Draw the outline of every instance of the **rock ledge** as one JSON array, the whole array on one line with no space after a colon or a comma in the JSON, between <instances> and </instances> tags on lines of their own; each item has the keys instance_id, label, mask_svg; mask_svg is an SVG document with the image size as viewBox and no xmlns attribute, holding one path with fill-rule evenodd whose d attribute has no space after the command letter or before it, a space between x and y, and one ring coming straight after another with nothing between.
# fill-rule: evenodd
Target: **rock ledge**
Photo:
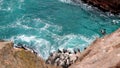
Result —
<instances>
[{"instance_id":1,"label":"rock ledge","mask_svg":"<svg viewBox=\"0 0 120 68\"><path fill-rule=\"evenodd\" d=\"M0 42L0 68L62 68L60 67L59 67L51 65L45 64L45 63L43 59L39 57L35 54L30 51L20 48L15 48L13 47L13 43L11 42L2 42L4 41Z\"/></svg>"}]
</instances>

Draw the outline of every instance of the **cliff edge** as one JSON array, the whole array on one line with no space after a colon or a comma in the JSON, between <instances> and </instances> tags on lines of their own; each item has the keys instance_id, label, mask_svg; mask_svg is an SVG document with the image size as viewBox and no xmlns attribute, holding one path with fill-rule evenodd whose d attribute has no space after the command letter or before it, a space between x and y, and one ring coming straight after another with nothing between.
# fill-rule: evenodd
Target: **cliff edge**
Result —
<instances>
[{"instance_id":1,"label":"cliff edge","mask_svg":"<svg viewBox=\"0 0 120 68\"><path fill-rule=\"evenodd\" d=\"M20 48L15 48L13 47L13 43L11 42L5 42L1 41L0 44L0 68L61 68L59 67L58 67L46 64L45 63L43 59L39 57L35 54L30 51Z\"/></svg>"},{"instance_id":2,"label":"cliff edge","mask_svg":"<svg viewBox=\"0 0 120 68\"><path fill-rule=\"evenodd\" d=\"M97 39L83 52L81 54L79 57L80 57L78 61L70 66L69 68L120 68L120 29L118 29L118 30L111 34L99 39Z\"/></svg>"}]
</instances>

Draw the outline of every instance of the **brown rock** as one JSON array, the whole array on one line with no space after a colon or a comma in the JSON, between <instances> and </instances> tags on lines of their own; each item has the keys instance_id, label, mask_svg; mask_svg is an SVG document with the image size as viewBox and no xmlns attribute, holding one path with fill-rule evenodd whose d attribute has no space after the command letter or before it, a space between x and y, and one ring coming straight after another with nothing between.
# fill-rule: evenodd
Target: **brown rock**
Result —
<instances>
[{"instance_id":1,"label":"brown rock","mask_svg":"<svg viewBox=\"0 0 120 68\"><path fill-rule=\"evenodd\" d=\"M92 5L95 6L104 11L109 11L115 14L120 13L120 0L82 0L84 2ZM72 0L75 2L80 2L81 0Z\"/></svg>"},{"instance_id":2,"label":"brown rock","mask_svg":"<svg viewBox=\"0 0 120 68\"><path fill-rule=\"evenodd\" d=\"M80 57L80 60L79 60L74 64L71 66L69 67L72 68L120 68L120 29L117 30L117 31L111 34L99 39L97 39L82 53L81 54L79 57Z\"/></svg>"},{"instance_id":3,"label":"brown rock","mask_svg":"<svg viewBox=\"0 0 120 68\"><path fill-rule=\"evenodd\" d=\"M30 51L18 48L13 48L13 43L11 42L5 42L1 41L0 44L0 68L61 68L59 67L58 67L50 65L45 64L44 60L39 57L31 52Z\"/></svg>"}]
</instances>

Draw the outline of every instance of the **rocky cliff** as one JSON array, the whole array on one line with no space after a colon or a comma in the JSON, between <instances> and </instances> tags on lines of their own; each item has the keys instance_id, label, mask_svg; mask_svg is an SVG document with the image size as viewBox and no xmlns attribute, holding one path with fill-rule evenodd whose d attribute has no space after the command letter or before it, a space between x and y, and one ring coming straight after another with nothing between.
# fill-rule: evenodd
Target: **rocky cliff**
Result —
<instances>
[{"instance_id":1,"label":"rocky cliff","mask_svg":"<svg viewBox=\"0 0 120 68\"><path fill-rule=\"evenodd\" d=\"M0 68L63 68L61 67L66 68L120 68L120 29L119 29L113 33L102 38L97 38L86 50L82 52L81 53L79 49L78 48L78 52L72 53L66 50L55 52L51 54L46 63L44 62L46 61L39 57L35 54L28 50L24 49L24 47L20 48L14 48L12 42L8 42L0 41ZM46 64L47 63L49 64Z\"/></svg>"},{"instance_id":2,"label":"rocky cliff","mask_svg":"<svg viewBox=\"0 0 120 68\"><path fill-rule=\"evenodd\" d=\"M116 14L120 13L120 0L71 0L77 3L80 3L78 2L83 1L84 2L92 5L95 6L104 11L109 11L115 14Z\"/></svg>"},{"instance_id":3,"label":"rocky cliff","mask_svg":"<svg viewBox=\"0 0 120 68\"><path fill-rule=\"evenodd\" d=\"M45 64L44 60L39 57L35 54L30 51L20 48L15 48L13 47L13 43L12 42L8 42L0 41L0 68L61 68L59 67L58 67L50 65Z\"/></svg>"},{"instance_id":4,"label":"rocky cliff","mask_svg":"<svg viewBox=\"0 0 120 68\"><path fill-rule=\"evenodd\" d=\"M117 30L117 31L111 34L99 39L96 39L85 51L81 53L82 54L78 56L80 57L79 59L76 63L70 66L69 68L120 68L120 29Z\"/></svg>"}]
</instances>

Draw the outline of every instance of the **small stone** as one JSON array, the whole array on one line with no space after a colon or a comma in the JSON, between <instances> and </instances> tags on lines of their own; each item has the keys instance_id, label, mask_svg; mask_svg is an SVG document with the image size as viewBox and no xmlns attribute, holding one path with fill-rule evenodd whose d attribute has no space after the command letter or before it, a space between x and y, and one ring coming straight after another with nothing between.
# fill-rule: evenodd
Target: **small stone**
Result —
<instances>
[{"instance_id":1,"label":"small stone","mask_svg":"<svg viewBox=\"0 0 120 68\"><path fill-rule=\"evenodd\" d=\"M62 53L62 51L58 49L58 53Z\"/></svg>"}]
</instances>

